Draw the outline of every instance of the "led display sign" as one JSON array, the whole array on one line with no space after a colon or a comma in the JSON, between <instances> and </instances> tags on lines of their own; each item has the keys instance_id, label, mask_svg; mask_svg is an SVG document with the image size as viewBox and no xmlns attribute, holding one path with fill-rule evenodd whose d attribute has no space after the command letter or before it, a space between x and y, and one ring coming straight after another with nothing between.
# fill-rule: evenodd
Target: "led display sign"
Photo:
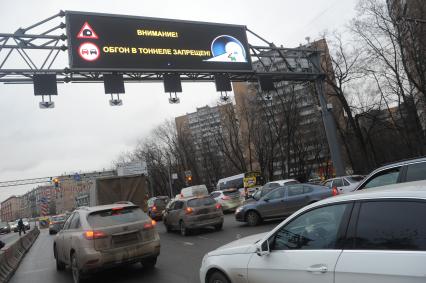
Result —
<instances>
[{"instance_id":1,"label":"led display sign","mask_svg":"<svg viewBox=\"0 0 426 283\"><path fill-rule=\"evenodd\" d=\"M67 11L66 15L67 35L68 39L70 68L74 70L139 71L224 72L251 72L252 68L245 26L150 18Z\"/></svg>"}]
</instances>

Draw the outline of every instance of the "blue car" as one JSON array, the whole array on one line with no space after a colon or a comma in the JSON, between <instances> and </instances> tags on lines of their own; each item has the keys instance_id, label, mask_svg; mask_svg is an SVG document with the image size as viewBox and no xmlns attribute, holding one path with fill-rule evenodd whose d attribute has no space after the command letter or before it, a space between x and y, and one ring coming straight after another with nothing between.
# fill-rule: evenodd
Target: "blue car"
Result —
<instances>
[{"instance_id":1,"label":"blue car","mask_svg":"<svg viewBox=\"0 0 426 283\"><path fill-rule=\"evenodd\" d=\"M255 226L264 220L269 219L285 218L304 206L334 195L331 189L325 186L309 184L293 184L279 187L263 195L261 191L259 191L253 195L253 199L237 209L235 215L237 221L246 222L251 226Z\"/></svg>"}]
</instances>

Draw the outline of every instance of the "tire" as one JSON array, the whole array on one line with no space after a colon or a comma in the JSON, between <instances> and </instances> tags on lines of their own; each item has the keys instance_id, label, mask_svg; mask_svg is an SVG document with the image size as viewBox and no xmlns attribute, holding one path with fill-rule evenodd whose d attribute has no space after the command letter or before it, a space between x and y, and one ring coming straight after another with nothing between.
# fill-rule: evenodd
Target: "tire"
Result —
<instances>
[{"instance_id":1,"label":"tire","mask_svg":"<svg viewBox=\"0 0 426 283\"><path fill-rule=\"evenodd\" d=\"M149 258L141 260L141 263L145 269L146 268L151 269L155 267L157 261L157 257L153 257Z\"/></svg>"},{"instance_id":2,"label":"tire","mask_svg":"<svg viewBox=\"0 0 426 283\"><path fill-rule=\"evenodd\" d=\"M217 271L215 271L208 277L207 282L208 283L231 283L227 277L221 272Z\"/></svg>"},{"instance_id":3,"label":"tire","mask_svg":"<svg viewBox=\"0 0 426 283\"><path fill-rule=\"evenodd\" d=\"M180 233L182 236L186 236L189 235L189 231L187 227L186 229L184 222L182 221L180 221L180 226L179 224L180 229Z\"/></svg>"},{"instance_id":4,"label":"tire","mask_svg":"<svg viewBox=\"0 0 426 283\"><path fill-rule=\"evenodd\" d=\"M73 282L76 283L82 283L81 272L78 267L77 257L76 256L74 252L71 256L71 269L73 278Z\"/></svg>"},{"instance_id":5,"label":"tire","mask_svg":"<svg viewBox=\"0 0 426 283\"><path fill-rule=\"evenodd\" d=\"M249 226L254 226L258 225L261 221L260 217L258 213L252 210L253 211L249 211L246 216L246 220Z\"/></svg>"},{"instance_id":6,"label":"tire","mask_svg":"<svg viewBox=\"0 0 426 283\"><path fill-rule=\"evenodd\" d=\"M221 223L214 226L214 227L216 231L218 231L222 230L223 226L223 223Z\"/></svg>"},{"instance_id":7,"label":"tire","mask_svg":"<svg viewBox=\"0 0 426 283\"><path fill-rule=\"evenodd\" d=\"M60 261L57 253L56 247L55 245L54 252L54 256L56 260L56 269L57 271L61 271L65 270L65 266L66 267L64 263Z\"/></svg>"}]
</instances>

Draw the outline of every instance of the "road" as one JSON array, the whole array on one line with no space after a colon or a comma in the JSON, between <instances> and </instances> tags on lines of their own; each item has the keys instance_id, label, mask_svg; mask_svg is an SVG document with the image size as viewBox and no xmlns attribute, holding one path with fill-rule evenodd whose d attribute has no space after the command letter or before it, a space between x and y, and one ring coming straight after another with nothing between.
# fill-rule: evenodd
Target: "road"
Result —
<instances>
[{"instance_id":1,"label":"road","mask_svg":"<svg viewBox=\"0 0 426 283\"><path fill-rule=\"evenodd\" d=\"M105 283L112 282L148 282L199 283L199 270L202 258L204 254L222 245L241 237L264 232L269 231L280 222L269 222L256 227L250 227L242 223L236 222L232 214L225 215L224 229L218 232L208 229L203 230L186 237L182 237L177 232L173 233L167 233L162 222L158 223L157 228L159 232L161 240L161 253L157 262L156 268L152 270L145 270L138 264L112 269L95 274L96 282L101 282ZM27 283L72 282L72 276L69 270L62 272L57 272L52 251L54 236L49 236L48 232L45 228L41 232L39 237L25 257L10 283ZM94 281L90 279L86 281Z\"/></svg>"}]
</instances>

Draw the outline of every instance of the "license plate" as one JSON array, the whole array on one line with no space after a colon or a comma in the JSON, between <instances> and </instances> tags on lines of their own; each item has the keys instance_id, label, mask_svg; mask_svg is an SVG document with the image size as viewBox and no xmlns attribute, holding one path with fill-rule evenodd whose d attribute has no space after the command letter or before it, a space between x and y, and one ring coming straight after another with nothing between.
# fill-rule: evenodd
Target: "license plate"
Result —
<instances>
[{"instance_id":1,"label":"license plate","mask_svg":"<svg viewBox=\"0 0 426 283\"><path fill-rule=\"evenodd\" d=\"M122 245L134 243L138 241L139 240L138 237L137 233L129 233L131 234L127 234L121 235L113 236L113 243L116 245Z\"/></svg>"}]
</instances>

